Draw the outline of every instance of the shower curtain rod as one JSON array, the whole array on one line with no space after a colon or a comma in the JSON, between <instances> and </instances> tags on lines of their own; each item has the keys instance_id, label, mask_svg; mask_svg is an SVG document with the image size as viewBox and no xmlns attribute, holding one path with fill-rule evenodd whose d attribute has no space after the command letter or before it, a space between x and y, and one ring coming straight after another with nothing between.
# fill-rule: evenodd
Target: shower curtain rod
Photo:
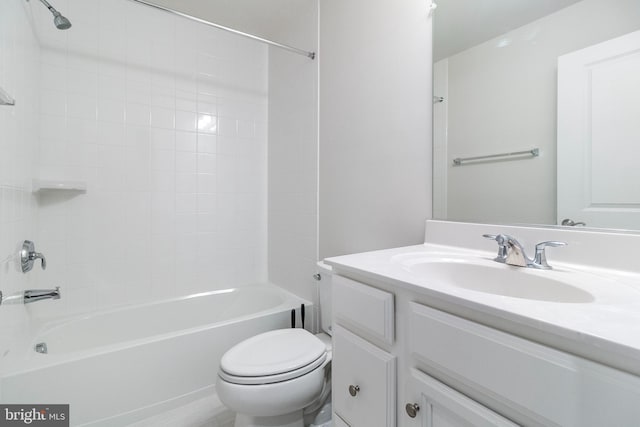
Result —
<instances>
[{"instance_id":1,"label":"shower curtain rod","mask_svg":"<svg viewBox=\"0 0 640 427\"><path fill-rule=\"evenodd\" d=\"M129 0L131 1L166 12L203 24L219 29L247 38L273 46L301 55L305 56L313 60L315 59L316 53L307 51L259 37L248 33L246 33L227 27L208 21L196 17L176 10L158 5L142 0Z\"/></svg>"}]
</instances>

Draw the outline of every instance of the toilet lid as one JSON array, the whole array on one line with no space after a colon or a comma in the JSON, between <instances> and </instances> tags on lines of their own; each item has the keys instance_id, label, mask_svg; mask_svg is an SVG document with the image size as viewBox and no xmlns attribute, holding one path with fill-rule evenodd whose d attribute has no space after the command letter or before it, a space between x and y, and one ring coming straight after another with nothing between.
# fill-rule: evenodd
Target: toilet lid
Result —
<instances>
[{"instance_id":1,"label":"toilet lid","mask_svg":"<svg viewBox=\"0 0 640 427\"><path fill-rule=\"evenodd\" d=\"M224 381L235 384L244 385L263 385L277 383L295 379L303 376L323 366L328 357L326 353L311 363L298 369L274 375L256 376L239 376L227 374L221 369L218 374Z\"/></svg>"},{"instance_id":2,"label":"toilet lid","mask_svg":"<svg viewBox=\"0 0 640 427\"><path fill-rule=\"evenodd\" d=\"M309 370L304 369L310 365L320 365L326 357L326 346L322 341L309 332L303 329L283 329L268 332L254 336L238 344L227 351L221 360L221 371L229 376L240 377L261 377L276 376L286 373L296 373L300 376Z\"/></svg>"}]
</instances>

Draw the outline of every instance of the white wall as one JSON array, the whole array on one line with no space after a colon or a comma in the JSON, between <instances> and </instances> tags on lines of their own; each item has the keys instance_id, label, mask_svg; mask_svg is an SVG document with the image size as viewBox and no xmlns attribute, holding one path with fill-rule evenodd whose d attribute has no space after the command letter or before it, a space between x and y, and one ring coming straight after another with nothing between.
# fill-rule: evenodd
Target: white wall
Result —
<instances>
[{"instance_id":1,"label":"white wall","mask_svg":"<svg viewBox=\"0 0 640 427\"><path fill-rule=\"evenodd\" d=\"M640 11L637 0L615 0L609 1L585 0L563 10L448 58L448 97L444 104L448 111L448 138L447 157L440 156L435 160L448 169L448 220L491 222L556 224L556 138L557 56L639 29ZM458 167L451 167L453 158L525 150L538 146L542 152L539 158L514 161L496 162Z\"/></svg>"},{"instance_id":2,"label":"white wall","mask_svg":"<svg viewBox=\"0 0 640 427\"><path fill-rule=\"evenodd\" d=\"M55 193L39 195L39 249L47 255L49 270L35 273L41 287L62 286L63 298L55 303L41 303L32 307L40 313L85 311L117 304L138 302L267 281L266 233L267 121L267 50L266 46L124 0L70 0L58 7L73 21L73 27L64 33L53 28L50 13L36 1L32 6L38 13L38 28L43 45L42 64L42 100L39 175L45 179L87 180L87 194Z\"/></svg>"},{"instance_id":3,"label":"white wall","mask_svg":"<svg viewBox=\"0 0 640 427\"><path fill-rule=\"evenodd\" d=\"M35 238L35 201L31 192L31 179L37 154L38 128L39 46L32 29L28 3L21 0L5 0L0 2L0 86L16 100L16 107L0 106L0 287L5 299L0 307L0 371L1 374L4 358L13 356L10 351L10 343L22 334L28 323L27 313L23 304L12 304L11 300L33 285L33 276L22 274L17 256L21 241Z\"/></svg>"},{"instance_id":4,"label":"white wall","mask_svg":"<svg viewBox=\"0 0 640 427\"><path fill-rule=\"evenodd\" d=\"M311 278L316 271L318 238L317 240L318 136L318 60L314 60L275 48L269 48L269 251L269 281L316 303L316 282ZM311 50L316 50L318 42L318 0L306 0L299 2L308 6L284 27L274 37Z\"/></svg>"},{"instance_id":5,"label":"white wall","mask_svg":"<svg viewBox=\"0 0 640 427\"><path fill-rule=\"evenodd\" d=\"M431 21L428 15L428 3L423 0L394 1L390 0L322 0L320 7L320 257L419 243L423 241L424 220L431 216L431 113L432 109L431 76Z\"/></svg>"}]
</instances>

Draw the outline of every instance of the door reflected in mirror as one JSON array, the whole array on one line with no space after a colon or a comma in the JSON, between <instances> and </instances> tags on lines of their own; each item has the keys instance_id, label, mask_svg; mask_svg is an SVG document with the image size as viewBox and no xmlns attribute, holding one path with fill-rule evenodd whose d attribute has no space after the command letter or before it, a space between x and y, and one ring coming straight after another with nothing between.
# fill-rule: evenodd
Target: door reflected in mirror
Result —
<instances>
[{"instance_id":1,"label":"door reflected in mirror","mask_svg":"<svg viewBox=\"0 0 640 427\"><path fill-rule=\"evenodd\" d=\"M577 226L640 230L640 168L636 164L640 156L640 3L636 0L524 0L516 2L505 0L439 0L434 17L434 218L455 221L554 225Z\"/></svg>"}]
</instances>

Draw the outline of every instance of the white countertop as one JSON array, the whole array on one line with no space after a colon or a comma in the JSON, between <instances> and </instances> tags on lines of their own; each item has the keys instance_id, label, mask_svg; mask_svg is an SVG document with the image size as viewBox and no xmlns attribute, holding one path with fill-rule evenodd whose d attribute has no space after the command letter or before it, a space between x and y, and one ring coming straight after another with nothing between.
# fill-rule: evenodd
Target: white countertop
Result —
<instances>
[{"instance_id":1,"label":"white countertop","mask_svg":"<svg viewBox=\"0 0 640 427\"><path fill-rule=\"evenodd\" d=\"M565 263L553 263L554 271L545 271L497 264L498 268L518 269L518 273L551 277L567 282L593 295L593 302L552 302L505 296L456 287L410 271L402 260L423 257L461 257L476 260L481 263L492 262L495 252L491 252L430 244L418 245L329 258L324 261L334 268L334 273L351 276L355 279L382 281L402 289L432 297L436 309L443 302L463 309L466 317L484 324L483 319L490 318L492 326L635 374L640 376L640 274L625 271L594 268Z\"/></svg>"}]
</instances>

